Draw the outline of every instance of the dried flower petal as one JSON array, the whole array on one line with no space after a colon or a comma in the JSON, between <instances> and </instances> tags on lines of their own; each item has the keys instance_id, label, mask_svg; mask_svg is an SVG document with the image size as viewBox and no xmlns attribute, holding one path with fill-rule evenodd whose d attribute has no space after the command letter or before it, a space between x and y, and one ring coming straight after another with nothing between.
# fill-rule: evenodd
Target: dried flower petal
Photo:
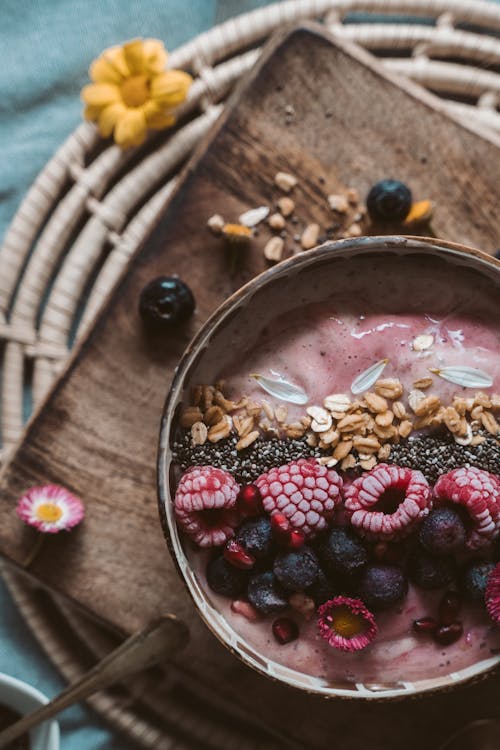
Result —
<instances>
[{"instance_id":1,"label":"dried flower petal","mask_svg":"<svg viewBox=\"0 0 500 750\"><path fill-rule=\"evenodd\" d=\"M493 380L491 376L479 369L466 366L451 366L442 368L429 368L431 372L448 381L461 386L471 388L487 388L493 386Z\"/></svg>"},{"instance_id":2,"label":"dried flower petal","mask_svg":"<svg viewBox=\"0 0 500 750\"><path fill-rule=\"evenodd\" d=\"M282 378L278 379L273 379L257 374L251 374L250 377L254 378L263 390L278 399L284 401L297 404L303 404L307 403L309 397L302 388L291 383Z\"/></svg>"},{"instance_id":3,"label":"dried flower petal","mask_svg":"<svg viewBox=\"0 0 500 750\"><path fill-rule=\"evenodd\" d=\"M47 485L31 488L19 499L16 511L19 517L29 525L33 526L43 533L57 533L62 530L68 530L80 523L84 516L84 507L82 501L63 487L56 485Z\"/></svg>"},{"instance_id":4,"label":"dried flower petal","mask_svg":"<svg viewBox=\"0 0 500 750\"><path fill-rule=\"evenodd\" d=\"M384 359L372 365L355 378L351 385L351 392L356 395L362 393L372 386L378 379L388 363L390 359Z\"/></svg>"}]
</instances>

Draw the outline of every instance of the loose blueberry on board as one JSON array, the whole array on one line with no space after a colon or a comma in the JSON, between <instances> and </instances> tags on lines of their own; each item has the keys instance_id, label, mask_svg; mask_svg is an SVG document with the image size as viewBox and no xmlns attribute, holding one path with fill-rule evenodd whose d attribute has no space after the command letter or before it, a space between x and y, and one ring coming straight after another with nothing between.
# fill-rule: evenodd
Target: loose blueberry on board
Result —
<instances>
[{"instance_id":1,"label":"loose blueberry on board","mask_svg":"<svg viewBox=\"0 0 500 750\"><path fill-rule=\"evenodd\" d=\"M443 588L454 580L456 573L456 569L455 560L451 557L434 557L422 550L417 550L408 558L408 572L410 579L418 586L425 589L434 589Z\"/></svg>"},{"instance_id":2,"label":"loose blueberry on board","mask_svg":"<svg viewBox=\"0 0 500 750\"><path fill-rule=\"evenodd\" d=\"M462 587L465 595L469 600L477 602L484 602L484 598L486 590L488 579L495 566L493 562L475 560L468 564L463 571L461 579Z\"/></svg>"},{"instance_id":3,"label":"loose blueberry on board","mask_svg":"<svg viewBox=\"0 0 500 750\"><path fill-rule=\"evenodd\" d=\"M354 576L361 573L368 563L368 555L366 549L359 539L352 534L343 529L336 528L331 530L328 534L321 542L318 547L319 556L327 572L335 576Z\"/></svg>"},{"instance_id":4,"label":"loose blueberry on board","mask_svg":"<svg viewBox=\"0 0 500 750\"><path fill-rule=\"evenodd\" d=\"M287 600L282 592L276 577L272 571L267 571L253 576L248 583L247 595L250 602L257 610L263 614L275 614L285 609L288 605Z\"/></svg>"},{"instance_id":5,"label":"loose blueberry on board","mask_svg":"<svg viewBox=\"0 0 500 750\"><path fill-rule=\"evenodd\" d=\"M195 301L192 293L188 286L180 278L167 276L154 279L145 286L141 293L139 303L139 312L144 322L149 326L156 329L167 329L185 321L193 314L195 307Z\"/></svg>"},{"instance_id":6,"label":"loose blueberry on board","mask_svg":"<svg viewBox=\"0 0 500 750\"><path fill-rule=\"evenodd\" d=\"M237 530L234 539L244 547L246 551L257 559L262 559L268 556L272 552L273 546L273 534L271 522L268 516L262 516L257 518L253 518L243 522Z\"/></svg>"},{"instance_id":7,"label":"loose blueberry on board","mask_svg":"<svg viewBox=\"0 0 500 750\"><path fill-rule=\"evenodd\" d=\"M366 202L368 212L372 220L386 223L391 222L397 223L403 221L408 214L412 204L412 194L408 187L403 183L397 180L391 179L384 179L373 185L368 194Z\"/></svg>"},{"instance_id":8,"label":"loose blueberry on board","mask_svg":"<svg viewBox=\"0 0 500 750\"><path fill-rule=\"evenodd\" d=\"M467 534L465 525L458 511L451 507L446 506L433 509L429 515L425 518L420 529L419 538L421 545L429 552L435 555L448 555L464 548Z\"/></svg>"},{"instance_id":9,"label":"loose blueberry on board","mask_svg":"<svg viewBox=\"0 0 500 750\"><path fill-rule=\"evenodd\" d=\"M386 609L402 601L406 596L408 589L408 583L406 578L402 569L395 566L387 565L371 565L366 568L363 574L358 587L359 596L362 600L369 608L377 611Z\"/></svg>"},{"instance_id":10,"label":"loose blueberry on board","mask_svg":"<svg viewBox=\"0 0 500 750\"><path fill-rule=\"evenodd\" d=\"M208 584L213 591L224 596L234 598L243 592L248 582L248 573L244 570L235 567L228 562L223 556L219 556L210 561L207 567L207 580Z\"/></svg>"},{"instance_id":11,"label":"loose blueberry on board","mask_svg":"<svg viewBox=\"0 0 500 750\"><path fill-rule=\"evenodd\" d=\"M277 578L285 589L295 591L302 591L313 585L317 578L320 570L317 557L313 550L310 547L304 546L299 549L278 556L275 561L273 570Z\"/></svg>"}]
</instances>

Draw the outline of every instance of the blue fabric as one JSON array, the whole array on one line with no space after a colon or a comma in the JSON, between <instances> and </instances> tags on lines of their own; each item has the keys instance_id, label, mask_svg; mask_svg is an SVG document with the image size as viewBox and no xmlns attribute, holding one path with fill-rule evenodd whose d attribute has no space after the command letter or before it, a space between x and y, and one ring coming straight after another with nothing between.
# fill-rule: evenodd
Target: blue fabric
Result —
<instances>
[{"instance_id":1,"label":"blue fabric","mask_svg":"<svg viewBox=\"0 0 500 750\"><path fill-rule=\"evenodd\" d=\"M266 0L246 2L218 2L212 0L1 0L0 46L2 57L0 79L0 142L3 148L0 175L0 238L2 238L17 208L34 179L58 147L81 121L80 88L88 82L87 71L89 64L104 48L137 37L161 38L171 50L232 15L266 4ZM51 698L65 687L64 681L48 660L19 614L4 585L0 581L0 670L35 686ZM112 731L89 709L81 705L66 710L60 716L61 750L131 750L134 746Z\"/></svg>"}]
</instances>

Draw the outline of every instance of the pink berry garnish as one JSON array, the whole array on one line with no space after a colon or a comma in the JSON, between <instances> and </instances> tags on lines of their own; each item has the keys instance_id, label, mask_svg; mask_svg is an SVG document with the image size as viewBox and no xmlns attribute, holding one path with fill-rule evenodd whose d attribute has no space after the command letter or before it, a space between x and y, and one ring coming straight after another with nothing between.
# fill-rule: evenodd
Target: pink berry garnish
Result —
<instances>
[{"instance_id":1,"label":"pink berry garnish","mask_svg":"<svg viewBox=\"0 0 500 750\"><path fill-rule=\"evenodd\" d=\"M474 467L462 467L451 471L439 477L434 489L435 504L440 505L447 503L455 503L463 507L468 513L472 526L467 534L466 543L467 548L473 550L486 546L497 536L500 528L500 483L496 476L485 471Z\"/></svg>"},{"instance_id":2,"label":"pink berry garnish","mask_svg":"<svg viewBox=\"0 0 500 750\"><path fill-rule=\"evenodd\" d=\"M179 526L199 547L209 547L222 545L234 535L234 530L238 523L238 514L235 507L239 491L239 486L231 475L226 471L211 466L191 467L182 477L177 488L174 501L176 519Z\"/></svg>"},{"instance_id":3,"label":"pink berry garnish","mask_svg":"<svg viewBox=\"0 0 500 750\"><path fill-rule=\"evenodd\" d=\"M84 506L81 500L62 486L50 484L31 488L19 499L16 510L18 516L26 523L34 527L42 533L57 533L63 530L69 530L81 522L85 514Z\"/></svg>"},{"instance_id":4,"label":"pink berry garnish","mask_svg":"<svg viewBox=\"0 0 500 750\"><path fill-rule=\"evenodd\" d=\"M289 618L283 617L275 620L272 625L273 634L276 640L282 645L289 643L297 639L299 635L299 629L297 624Z\"/></svg>"},{"instance_id":5,"label":"pink berry garnish","mask_svg":"<svg viewBox=\"0 0 500 750\"><path fill-rule=\"evenodd\" d=\"M230 539L226 544L223 553L224 558L233 566L242 569L251 569L256 563L255 557L248 553L242 545L233 539Z\"/></svg>"},{"instance_id":6,"label":"pink berry garnish","mask_svg":"<svg viewBox=\"0 0 500 750\"><path fill-rule=\"evenodd\" d=\"M255 483L261 492L264 509L270 514L282 513L289 521L291 526L302 531L306 538L310 538L326 528L341 500L342 478L332 469L328 469L312 459L299 459L283 466L274 468L260 476Z\"/></svg>"},{"instance_id":7,"label":"pink berry garnish","mask_svg":"<svg viewBox=\"0 0 500 750\"><path fill-rule=\"evenodd\" d=\"M394 465L381 464L352 482L344 492L346 518L358 533L370 539L392 540L402 538L411 532L429 512L431 507L431 488L421 472Z\"/></svg>"}]
</instances>

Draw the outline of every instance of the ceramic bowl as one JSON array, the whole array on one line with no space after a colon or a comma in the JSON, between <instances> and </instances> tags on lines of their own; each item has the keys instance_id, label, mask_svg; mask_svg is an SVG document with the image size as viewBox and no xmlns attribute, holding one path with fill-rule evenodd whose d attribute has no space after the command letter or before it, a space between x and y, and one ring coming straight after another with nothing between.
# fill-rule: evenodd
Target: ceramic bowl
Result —
<instances>
[{"instance_id":1,"label":"ceramic bowl","mask_svg":"<svg viewBox=\"0 0 500 750\"><path fill-rule=\"evenodd\" d=\"M224 364L224 342L252 340L256 330L276 315L272 292L289 284L297 295L297 274L301 278L300 296L305 304L312 300L307 298L315 284L308 284L308 274L320 268L322 280L316 286L335 280L335 264L341 261L356 265L359 258L371 254L390 253L400 256L433 257L446 264L464 266L481 276L486 276L500 288L500 262L484 253L456 244L430 239L399 237L366 237L329 243L285 261L257 277L230 297L208 320L188 347L177 369L166 403L162 420L158 470L160 514L165 535L179 571L202 618L219 640L246 663L261 673L295 687L327 696L340 696L362 699L380 699L414 695L453 686L483 676L500 663L500 655L488 655L483 660L454 673L415 681L378 682L374 684L343 681L334 683L288 668L261 655L248 641L235 631L200 584L188 561L175 521L172 499L175 487L171 448L177 429L177 419L187 387L196 383L213 382L217 367ZM448 293L443 284L443 294Z\"/></svg>"},{"instance_id":2,"label":"ceramic bowl","mask_svg":"<svg viewBox=\"0 0 500 750\"><path fill-rule=\"evenodd\" d=\"M27 714L48 703L49 699L37 689L26 683L3 673L0 673L0 705L5 705L20 714ZM54 719L43 723L29 731L30 743L30 750L59 750L59 725Z\"/></svg>"}]
</instances>

